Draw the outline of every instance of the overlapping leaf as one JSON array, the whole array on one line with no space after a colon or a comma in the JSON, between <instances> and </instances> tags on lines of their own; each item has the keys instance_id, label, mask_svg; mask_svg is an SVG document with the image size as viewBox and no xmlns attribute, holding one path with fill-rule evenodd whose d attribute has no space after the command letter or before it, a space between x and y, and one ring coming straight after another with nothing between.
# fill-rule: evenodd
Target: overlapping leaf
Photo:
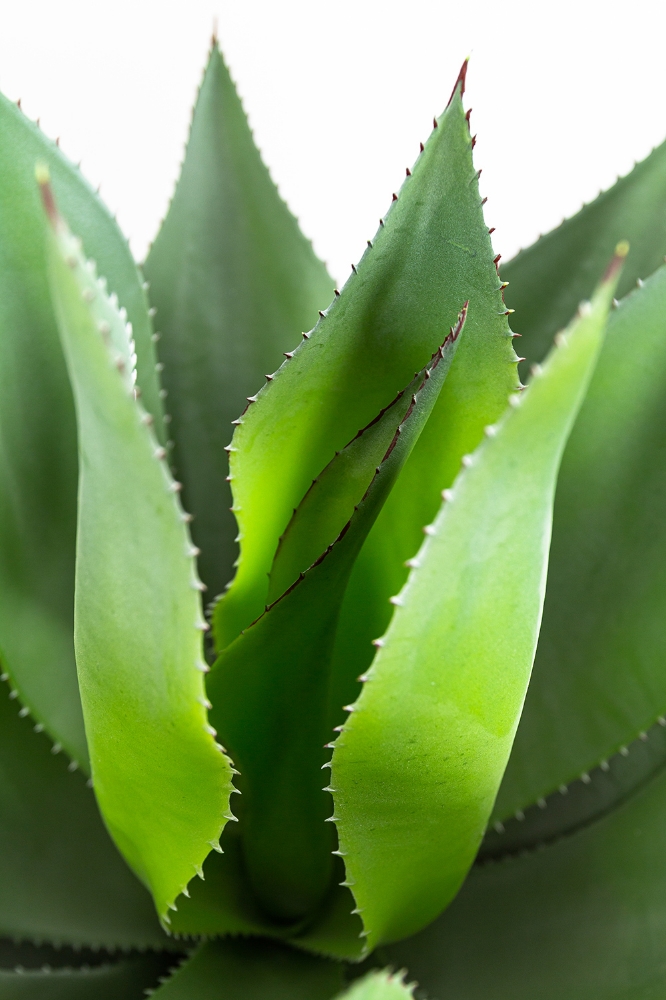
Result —
<instances>
[{"instance_id":1,"label":"overlapping leaf","mask_svg":"<svg viewBox=\"0 0 666 1000\"><path fill-rule=\"evenodd\" d=\"M124 325L55 210L49 186L43 182L43 196L53 231L48 241L49 281L76 404L80 455L79 512L77 541L75 635L77 667L96 794L108 828L131 866L152 891L161 920L168 922L167 909L199 869L230 815L231 766L210 734L204 692L201 632L204 628L192 549L175 485L164 462L164 452L150 430L151 419L134 400L133 346Z\"/></svg>"},{"instance_id":2,"label":"overlapping leaf","mask_svg":"<svg viewBox=\"0 0 666 1000\"><path fill-rule=\"evenodd\" d=\"M529 1000L660 1000L666 988L666 873L663 862L666 826L666 771L662 771L634 797L602 819L544 849L474 869L456 901L441 918L415 938L382 950L381 961L406 965L427 994L468 1000L486 1000L490 997Z\"/></svg>"},{"instance_id":3,"label":"overlapping leaf","mask_svg":"<svg viewBox=\"0 0 666 1000\"><path fill-rule=\"evenodd\" d=\"M630 251L617 294L623 297L639 279L645 279L661 265L666 254L666 143L664 143L610 189L502 267L502 277L510 283L505 294L507 304L516 310L512 326L522 335L520 353L526 356L524 370L526 374L531 363L540 362L548 351L553 335L569 321L580 302L588 297L602 274L611 253L618 240L629 240Z\"/></svg>"},{"instance_id":4,"label":"overlapping leaf","mask_svg":"<svg viewBox=\"0 0 666 1000\"><path fill-rule=\"evenodd\" d=\"M234 506L241 536L241 555L235 583L216 608L214 628L218 649L227 646L265 607L268 575L280 536L315 476L360 427L368 423L422 367L440 342L464 301L469 300L468 337L431 423L439 445L423 490L431 507L464 451L476 446L484 424L496 418L515 383L515 362L471 156L472 143L461 100L463 73L449 104L366 253L342 292L311 334L276 373L241 418L232 443L230 461ZM422 469L423 455L414 466Z\"/></svg>"},{"instance_id":5,"label":"overlapping leaf","mask_svg":"<svg viewBox=\"0 0 666 1000\"><path fill-rule=\"evenodd\" d=\"M158 348L168 400L177 474L183 480L185 507L196 515L192 531L200 550L199 571L214 597L232 577L232 566L237 550L229 484L226 448L231 436L231 423L246 406L246 397L258 391L265 377L295 345L303 330L311 329L319 310L330 302L334 286L274 186L256 148L233 83L215 41L195 108L183 170L169 212L145 265L161 337Z\"/></svg>"},{"instance_id":6,"label":"overlapping leaf","mask_svg":"<svg viewBox=\"0 0 666 1000\"><path fill-rule=\"evenodd\" d=\"M413 933L433 919L456 894L478 848L511 748L530 675L542 611L555 484L561 454L596 361L620 263L618 255L590 306L575 322L521 401L473 456L469 457L416 559L404 590L393 600L396 610L357 700L336 744L331 765L335 820L348 880L364 925L368 947ZM522 508L521 532L515 532L515 509Z\"/></svg>"},{"instance_id":7,"label":"overlapping leaf","mask_svg":"<svg viewBox=\"0 0 666 1000\"><path fill-rule=\"evenodd\" d=\"M0 994L4 1000L120 1000L139 1000L156 985L164 966L161 956L148 954L123 958L109 964L100 964L89 967L43 969L21 968L17 970L0 969Z\"/></svg>"},{"instance_id":8,"label":"overlapping leaf","mask_svg":"<svg viewBox=\"0 0 666 1000\"><path fill-rule=\"evenodd\" d=\"M0 885L0 934L23 940L47 940L59 945L86 946L108 948L170 948L170 941L159 927L150 896L127 867L105 829L94 798L83 774L69 772L65 755L53 755L47 737L32 732L33 724L29 718L19 718L17 700L8 698L8 687L0 685Z\"/></svg>"},{"instance_id":9,"label":"overlapping leaf","mask_svg":"<svg viewBox=\"0 0 666 1000\"><path fill-rule=\"evenodd\" d=\"M343 967L338 963L310 955L266 941L217 940L204 944L154 995L161 1000L217 1000L221 996L227 1000L328 1000L338 994L343 985Z\"/></svg>"},{"instance_id":10,"label":"overlapping leaf","mask_svg":"<svg viewBox=\"0 0 666 1000\"><path fill-rule=\"evenodd\" d=\"M75 420L72 399L48 290L44 241L44 217L34 179L35 161L49 163L57 196L83 239L86 253L97 260L132 322L138 358L138 377L146 407L155 415L157 432L161 433L160 404L148 309L138 274L127 245L113 219L79 172L17 107L0 95L0 648L4 662L23 703L70 756L86 768L88 759L72 644L77 466Z\"/></svg>"},{"instance_id":11,"label":"overlapping leaf","mask_svg":"<svg viewBox=\"0 0 666 1000\"><path fill-rule=\"evenodd\" d=\"M378 971L369 973L361 979L357 980L341 997L340 1000L377 1000L407 1000L413 996L413 986L405 985L402 974L397 975L389 971Z\"/></svg>"},{"instance_id":12,"label":"overlapping leaf","mask_svg":"<svg viewBox=\"0 0 666 1000\"><path fill-rule=\"evenodd\" d=\"M243 856L253 892L267 914L294 925L311 916L329 892L333 866L334 831L325 821L330 811L330 801L322 792L321 769L327 758L324 746L329 735L330 661L340 604L356 556L433 409L446 378L465 314L430 364L404 395L409 406L396 404L386 410L369 430L358 435L322 474L321 481L336 483L343 479L351 461L365 470L367 488L361 475L351 517L325 551L268 611L221 654L209 678L208 690L213 706L211 718L238 765L243 796L240 814ZM300 557L305 553L299 544L299 511L295 514L294 531L287 535L283 552L293 545ZM334 489L330 494L331 504L337 511L339 496ZM378 443L385 453L375 472ZM312 494L303 501L304 521ZM385 442L375 441L378 427ZM319 519L330 528L330 517Z\"/></svg>"},{"instance_id":13,"label":"overlapping leaf","mask_svg":"<svg viewBox=\"0 0 666 1000\"><path fill-rule=\"evenodd\" d=\"M511 759L493 816L500 821L587 772L647 730L666 709L666 683L663 666L666 655L666 637L662 625L666 612L666 531L663 514L666 501L666 270L662 268L612 312L605 346L587 396L566 449L558 482L547 596L533 677Z\"/></svg>"}]
</instances>

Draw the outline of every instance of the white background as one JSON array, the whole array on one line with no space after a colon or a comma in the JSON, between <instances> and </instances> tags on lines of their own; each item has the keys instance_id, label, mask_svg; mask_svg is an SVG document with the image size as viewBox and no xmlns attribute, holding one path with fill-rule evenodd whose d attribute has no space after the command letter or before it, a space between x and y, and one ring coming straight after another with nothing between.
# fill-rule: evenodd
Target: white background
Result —
<instances>
[{"instance_id":1,"label":"white background","mask_svg":"<svg viewBox=\"0 0 666 1000\"><path fill-rule=\"evenodd\" d=\"M496 225L495 247L506 258L592 198L666 136L666 5L656 0L558 2L402 0L181 0L0 0L0 88L40 122L97 185L129 237L138 260L143 257L172 192L214 18L223 48L265 158L282 193L339 282L359 255L430 129L432 116L443 109L464 56L472 54L466 99L478 137L476 155L489 225Z\"/></svg>"}]
</instances>

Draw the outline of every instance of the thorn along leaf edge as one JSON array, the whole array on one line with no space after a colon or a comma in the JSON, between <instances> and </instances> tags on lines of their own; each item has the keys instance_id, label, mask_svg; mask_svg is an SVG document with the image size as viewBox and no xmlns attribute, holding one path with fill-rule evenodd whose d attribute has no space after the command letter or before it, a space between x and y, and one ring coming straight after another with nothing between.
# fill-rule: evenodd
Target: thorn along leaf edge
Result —
<instances>
[{"instance_id":1,"label":"thorn along leaf edge","mask_svg":"<svg viewBox=\"0 0 666 1000\"><path fill-rule=\"evenodd\" d=\"M167 463L174 442L158 441L154 428L155 417L143 408L137 383L137 352L131 323L115 294L108 295L105 279L97 276L95 263L82 255L81 242L69 237L63 241L65 265L80 284L80 305L93 320L94 331L103 344L117 385L122 385L126 400L130 402L141 432L150 445L149 462L160 468L165 493L175 506L176 518L186 540L181 550L192 569L184 590L198 602L187 627L197 635L199 643L210 627L200 605L200 595L205 589L196 568L196 559L202 552L190 541L187 526L193 518L178 503L181 489L187 490L187 478L181 474L175 479ZM554 795L562 801L574 799L578 787L593 796L602 777L612 771L618 761L627 761L639 755L640 748L650 746L665 724L660 707L653 707L654 728L650 728L644 720L640 729L627 730L622 743L600 760L596 767L582 770L575 782L562 783ZM501 438L508 416L486 424L482 446L461 456L461 472L455 484L440 491L444 508L453 503L466 478L478 472L479 457L485 447ZM209 722L207 714L212 705L203 692L203 675L210 671L201 647L193 663L198 693L194 698L200 724L199 731L213 748L218 762L225 750L216 742L217 732ZM438 533L437 520L423 526L424 545L415 556L405 560L404 565L410 572L407 585L400 590L396 589L388 600L396 617L407 610L406 596L415 574L422 571L428 546L436 543ZM15 703L18 716L24 719L32 714L32 730L49 734L49 720L33 710L28 702L24 704L20 683L14 678L11 665L4 666L0 677L9 687L9 702ZM492 826L497 837L510 836L509 824L513 823L526 830L530 827L532 809L539 816L548 816L555 809L555 799L541 796L531 805L516 810L513 819L503 822L497 819ZM518 864L532 853L548 853L561 836L566 836L573 844L580 831L585 831L600 814L585 814L584 818L560 834L521 847ZM352 988L352 992L368 992L375 999L375 986L382 989L403 986L403 975L362 979ZM358 676L358 683L368 690L368 682L376 678L377 661L385 653L390 630L372 641L376 651L374 663ZM349 733L348 722L366 710L353 698L342 708L348 715L348 721L332 727L339 736L329 745L337 750L344 746L343 734ZM223 851L218 838L225 824L217 822L217 835L205 840L206 850L191 866L200 879L204 879L204 861L209 849L216 855ZM60 224L46 172L38 167L45 209L57 231ZM285 362L277 372L266 375L266 385L257 392L247 396L248 407L260 401L264 392L286 365L299 356L297 349L284 352ZM177 894L166 900L160 914L166 929L169 924L168 910L176 910L178 892L189 898L188 881L181 882ZM519 383L508 399L509 414L522 408L527 396L523 395L524 386ZM301 333L303 347L330 314L332 307L319 309L319 319L313 331ZM465 59L451 97L464 93L468 61ZM621 259L626 255L626 248L618 247L618 254L605 277L606 281L613 280ZM353 864L353 852L339 845L332 851L336 857ZM348 873L340 885L357 892L362 881ZM51 738L51 753L56 756L67 751L67 747L58 739ZM332 779L324 790L328 795L341 795L340 781ZM187 976L197 960L196 954L177 970L175 974ZM649 288L643 276L635 277L635 295L641 295ZM555 337L556 350L565 350L569 345L569 335L565 333ZM360 931L368 949L374 943L375 933L366 926ZM545 367L535 362L531 367L532 382L542 379ZM366 915L373 909L371 899L369 905L356 905L351 912L358 916ZM331 949L331 940L303 946L324 952ZM638 778L634 780L624 799L631 809ZM226 806L221 818L242 823L242 810L237 818ZM590 303L582 303L578 317L584 319L590 315ZM164 373L164 362L158 360L153 368L157 379ZM66 769L73 774L81 764L71 756ZM226 447L233 464L238 449L233 442ZM400 201L402 190L392 193L391 208ZM505 306L497 314L508 318L515 310ZM366 253L376 252L375 240L368 240ZM351 283L360 272L360 265L352 265ZM238 771L229 764L227 785ZM341 818L337 810L328 820L339 825ZM405 171L405 184L411 183L412 171L408 166ZM16 976L23 975L23 966L18 962L14 964ZM508 847L498 858L516 857ZM624 300L612 300L613 309L622 308ZM238 429L243 425L245 413L233 423ZM146 312L150 320L157 314L154 305ZM166 977L160 977L158 990L169 982ZM333 307L342 294L337 288L334 293ZM389 213L379 223L379 230L384 230ZM500 289L503 298L508 282L501 282ZM104 796L103 781L99 784L100 802ZM156 331L151 338L154 344L158 342L160 334ZM166 389L159 389L159 398L166 399ZM470 181L477 182L481 174L479 169ZM495 264L499 275L500 255L496 255ZM441 120L434 119L433 129L440 128ZM234 502L231 510L237 514L241 508ZM527 360L521 357L512 359L511 364ZM60 146L60 139L55 139L54 150ZM141 291L148 293L149 287L145 283ZM619 804L617 800L609 808L614 810ZM241 790L227 787L227 793ZM302 581L307 569L293 586ZM524 353L530 358L529 344ZM477 137L471 135L472 148ZM231 471L227 481L235 480ZM171 422L168 413L163 422ZM322 766L331 769L331 761ZM410 996L413 987L405 987ZM470 109L465 116L469 124ZM218 46L215 35L212 46ZM516 279L512 273L512 289Z\"/></svg>"}]
</instances>

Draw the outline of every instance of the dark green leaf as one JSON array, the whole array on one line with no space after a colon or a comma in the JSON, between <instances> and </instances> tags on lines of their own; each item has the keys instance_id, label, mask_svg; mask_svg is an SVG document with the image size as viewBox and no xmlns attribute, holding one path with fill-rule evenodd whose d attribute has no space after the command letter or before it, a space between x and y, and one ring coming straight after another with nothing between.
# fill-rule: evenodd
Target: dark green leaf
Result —
<instances>
[{"instance_id":1,"label":"dark green leaf","mask_svg":"<svg viewBox=\"0 0 666 1000\"><path fill-rule=\"evenodd\" d=\"M19 718L17 701L9 699L6 685L0 687L0 934L27 940L47 940L57 944L114 948L168 948L172 946L158 925L150 895L128 869L102 823L92 791L81 773L70 773L64 755L53 755L47 737L33 733L30 719Z\"/></svg>"},{"instance_id":2,"label":"dark green leaf","mask_svg":"<svg viewBox=\"0 0 666 1000\"><path fill-rule=\"evenodd\" d=\"M455 902L443 916L415 938L381 950L378 961L408 967L410 974L430 996L472 1000L607 1000L661 1000L666 990L666 871L663 860L666 849L666 771L662 771L645 788L606 817L544 849L474 869Z\"/></svg>"},{"instance_id":3,"label":"dark green leaf","mask_svg":"<svg viewBox=\"0 0 666 1000\"><path fill-rule=\"evenodd\" d=\"M318 310L329 304L334 285L275 188L255 146L240 102L216 44L214 44L196 105L182 173L166 219L144 266L161 336L158 347L168 399L177 475L184 483L184 505L196 515L192 532L201 551L199 570L214 597L230 579L236 553L234 520L228 509L231 503L226 452L232 432L231 423L246 407L246 397L258 391L266 372L271 372L315 320Z\"/></svg>"},{"instance_id":4,"label":"dark green leaf","mask_svg":"<svg viewBox=\"0 0 666 1000\"><path fill-rule=\"evenodd\" d=\"M342 965L333 961L313 956L264 940L237 940L215 941L203 945L154 995L161 1000L279 1000L327 1000L337 995L344 983Z\"/></svg>"},{"instance_id":5,"label":"dark green leaf","mask_svg":"<svg viewBox=\"0 0 666 1000\"><path fill-rule=\"evenodd\" d=\"M498 417L515 382L515 361L472 162L471 141L458 84L448 106L360 264L324 318L250 405L234 435L230 461L235 508L242 543L238 574L228 594L217 605L214 624L218 649L227 645L263 610L267 592L267 578L280 537L315 476L360 428L368 423L428 360L466 300L470 300L468 324L470 335L458 356L432 422L434 437L441 437L426 488L419 482L430 516L435 514L439 492L456 473L461 455L477 445L483 426ZM426 522L417 509L406 556L414 554L413 536ZM414 466L422 469L423 455Z\"/></svg>"},{"instance_id":6,"label":"dark green leaf","mask_svg":"<svg viewBox=\"0 0 666 1000\"><path fill-rule=\"evenodd\" d=\"M662 624L666 618L666 291L666 268L662 268L612 312L606 342L588 393L566 449L558 481L546 602L533 676L511 758L493 817L502 820L594 768L650 727L666 710L666 632Z\"/></svg>"},{"instance_id":7,"label":"dark green leaf","mask_svg":"<svg viewBox=\"0 0 666 1000\"><path fill-rule=\"evenodd\" d=\"M523 367L526 374L531 363L540 362L547 352L554 334L571 319L580 301L588 298L600 277L618 240L629 240L630 251L618 289L618 296L624 296L639 279L645 279L661 265L666 254L666 142L610 189L502 267L502 278L510 282L504 298L516 312L512 322L514 329L521 334L520 351L527 359Z\"/></svg>"},{"instance_id":8,"label":"dark green leaf","mask_svg":"<svg viewBox=\"0 0 666 1000\"><path fill-rule=\"evenodd\" d=\"M120 959L116 962L87 968L23 969L19 971L0 969L0 999L5 1000L144 1000L147 991L156 985L159 976L164 969L164 962L161 956L148 954Z\"/></svg>"}]
</instances>

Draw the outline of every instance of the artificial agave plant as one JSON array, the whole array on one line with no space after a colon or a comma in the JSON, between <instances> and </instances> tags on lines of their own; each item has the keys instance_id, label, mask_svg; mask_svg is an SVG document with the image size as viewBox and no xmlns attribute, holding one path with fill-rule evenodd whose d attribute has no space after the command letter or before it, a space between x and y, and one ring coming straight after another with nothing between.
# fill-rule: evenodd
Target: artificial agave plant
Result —
<instances>
[{"instance_id":1,"label":"artificial agave plant","mask_svg":"<svg viewBox=\"0 0 666 1000\"><path fill-rule=\"evenodd\" d=\"M0 999L130 1000L152 990L162 1000L328 1000L347 989L352 1000L402 1000L415 980L432 1000L649 1000L666 990L666 329L666 147L661 147L616 186L500 270L483 213L461 73L448 104L342 291L334 286L273 187L215 42L196 104L185 161L169 212L140 273L112 217L78 172L16 105L0 100L0 856Z\"/></svg>"}]
</instances>

